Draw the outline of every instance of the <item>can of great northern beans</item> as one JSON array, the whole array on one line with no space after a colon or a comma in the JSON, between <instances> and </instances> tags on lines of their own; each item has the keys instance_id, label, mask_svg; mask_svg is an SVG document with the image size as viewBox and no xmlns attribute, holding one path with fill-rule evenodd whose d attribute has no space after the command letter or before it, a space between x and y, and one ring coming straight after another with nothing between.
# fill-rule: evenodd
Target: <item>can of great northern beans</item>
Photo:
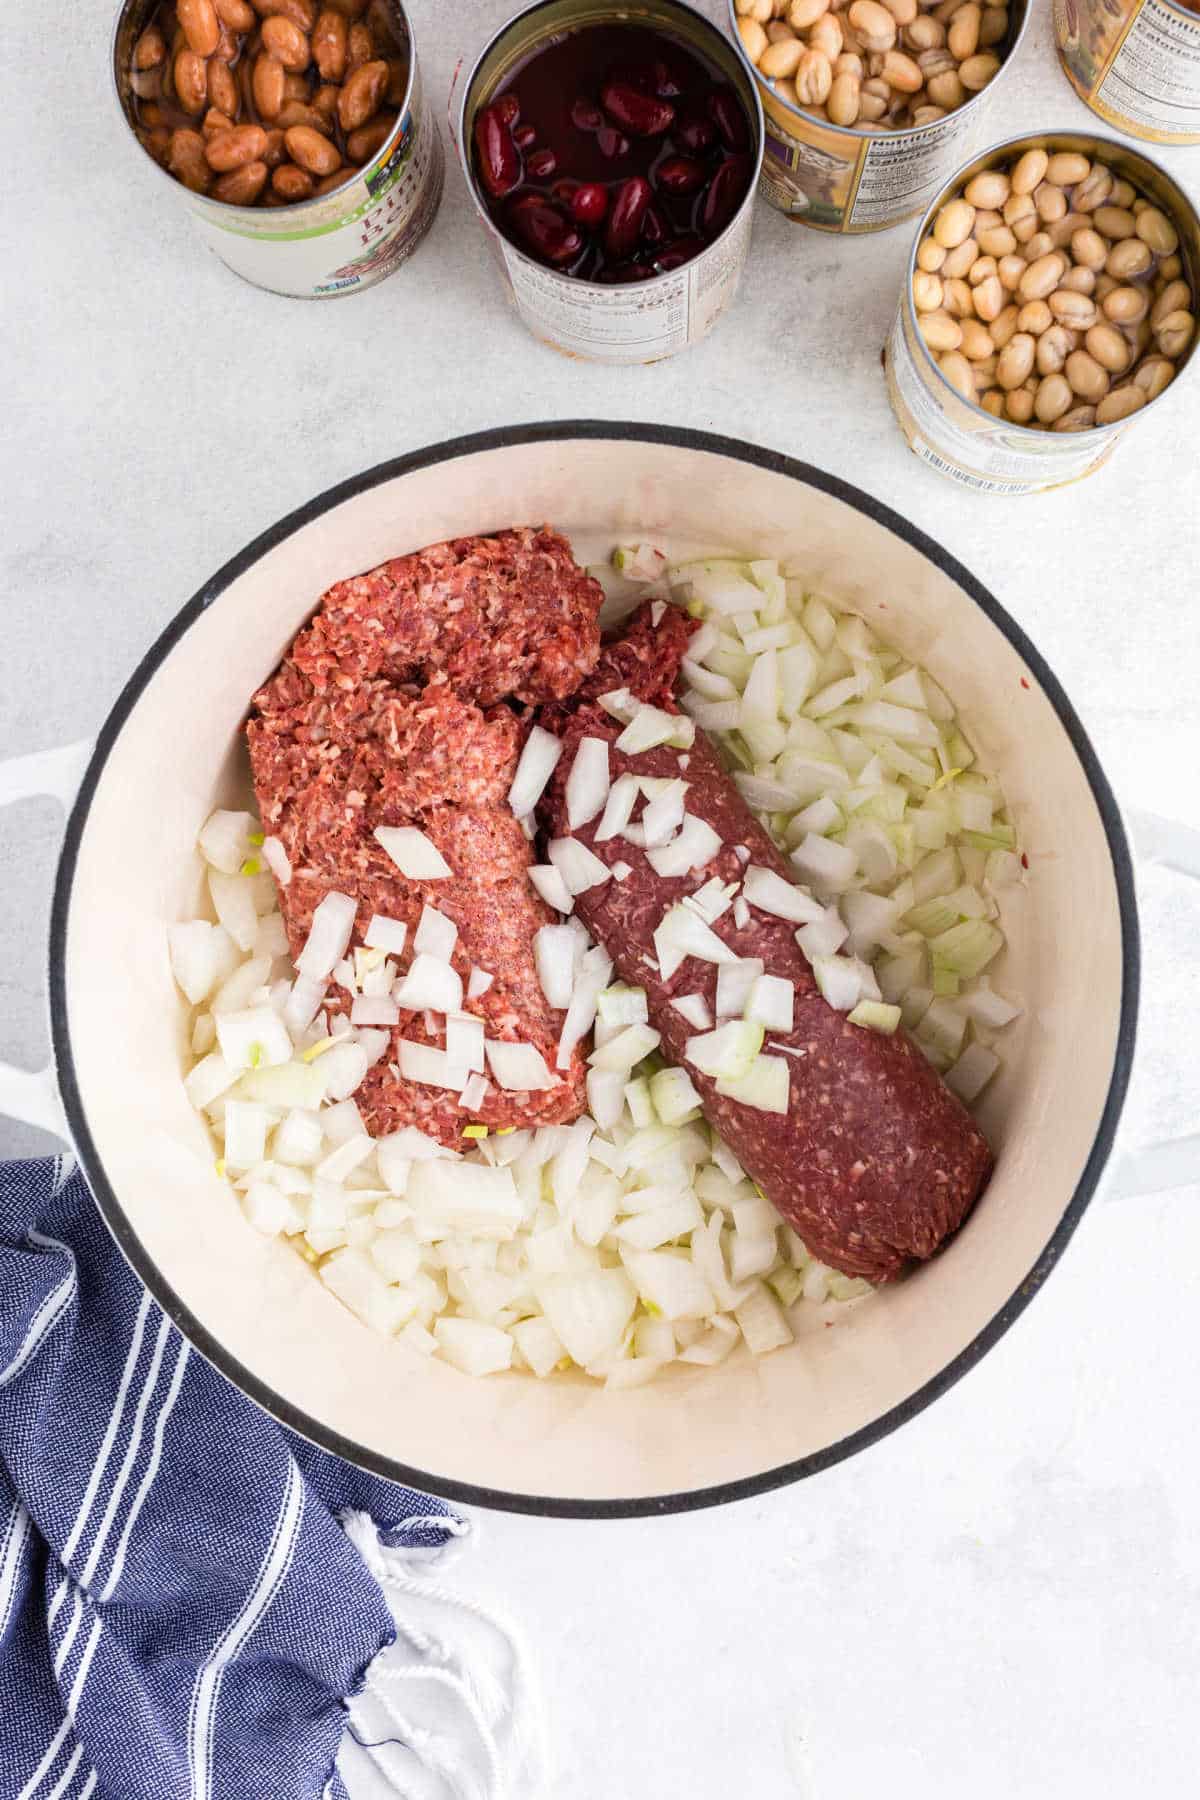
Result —
<instances>
[{"instance_id":1,"label":"can of great northern beans","mask_svg":"<svg viewBox=\"0 0 1200 1800\"><path fill-rule=\"evenodd\" d=\"M1080 96L1103 120L1136 137L1157 143L1200 144L1200 0L1188 5L1187 0L1053 0L1055 42L1064 72Z\"/></svg>"},{"instance_id":2,"label":"can of great northern beans","mask_svg":"<svg viewBox=\"0 0 1200 1800\"><path fill-rule=\"evenodd\" d=\"M1020 495L1055 489L1089 475L1107 460L1123 433L1165 398L1168 405L1195 355L1195 334L1175 360L1175 373L1165 388L1155 388L1130 416L1084 430L1051 429L1018 424L964 398L943 372L922 331L913 291L918 253L944 203L958 196L977 173L1009 168L1028 150L1082 154L1090 163L1101 162L1164 213L1177 232L1180 276L1190 284L1194 308L1200 276L1200 219L1177 183L1146 155L1112 139L1079 132L1054 132L1010 140L992 147L960 170L935 198L918 227L894 324L885 347L886 378L892 407L910 448L930 467L973 492ZM1115 388L1127 381L1138 352L1134 341L1126 369L1111 378ZM1019 297L1005 292L1004 299L1019 303Z\"/></svg>"},{"instance_id":3,"label":"can of great northern beans","mask_svg":"<svg viewBox=\"0 0 1200 1800\"><path fill-rule=\"evenodd\" d=\"M156 0L125 0L117 19L113 45L113 70L118 100L125 120L160 176L188 208L203 240L231 270L256 286L287 296L318 299L356 292L385 278L412 254L432 225L444 187L444 154L435 121L423 102L416 50L409 21L399 0L371 0L364 23L371 25L392 71L384 116L394 108L389 131L363 164L345 169L345 179L315 197L287 204L238 205L183 185L163 165L165 131L146 129L144 107L156 101L155 80L171 82L171 55L160 70L135 71L134 47L157 11ZM227 65L244 99L250 75L236 59Z\"/></svg>"},{"instance_id":4,"label":"can of great northern beans","mask_svg":"<svg viewBox=\"0 0 1200 1800\"><path fill-rule=\"evenodd\" d=\"M747 257L757 177L763 154L763 113L754 87L730 42L700 14L678 0L635 0L621 7L595 0L540 0L499 29L462 81L457 108L452 100L452 128L468 185L517 315L534 336L559 351L586 360L617 365L645 364L674 355L705 337L732 302ZM730 86L743 107L748 134L745 195L725 227L682 265L644 279L607 283L564 274L529 255L499 229L487 205L472 150L476 117L540 50L574 32L603 25L649 29L680 46L713 70L716 82ZM622 175L620 156L612 162L613 183Z\"/></svg>"},{"instance_id":5,"label":"can of great northern beans","mask_svg":"<svg viewBox=\"0 0 1200 1800\"><path fill-rule=\"evenodd\" d=\"M760 90L767 136L759 189L768 203L792 220L827 232L861 234L882 230L918 215L975 143L990 99L1006 78L1026 29L1030 0L1007 0L1007 20L1002 38L993 46L1002 64L991 80L961 105L929 123L897 130L881 125L838 126L825 115L825 108L805 109L798 104L792 79L762 76L747 53L737 28L740 10L734 0L727 0L736 49Z\"/></svg>"}]
</instances>

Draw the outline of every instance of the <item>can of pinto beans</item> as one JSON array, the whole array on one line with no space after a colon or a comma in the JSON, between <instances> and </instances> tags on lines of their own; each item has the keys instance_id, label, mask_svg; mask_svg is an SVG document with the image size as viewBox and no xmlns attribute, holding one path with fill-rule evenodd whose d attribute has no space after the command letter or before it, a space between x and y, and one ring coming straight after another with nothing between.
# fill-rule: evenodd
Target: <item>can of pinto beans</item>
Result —
<instances>
[{"instance_id":1,"label":"can of pinto beans","mask_svg":"<svg viewBox=\"0 0 1200 1800\"><path fill-rule=\"evenodd\" d=\"M967 55L951 53L953 25L917 9L916 0L869 0L865 13L854 1L796 0L783 9L769 0L726 0L735 44L759 88L767 136L759 189L769 204L793 221L832 233L861 234L883 230L919 214L976 141L989 100L1012 64L1028 23L1029 0L1002 0L969 6ZM903 104L907 85L922 91L927 80L929 103L917 107L917 122L897 128L887 122L889 111L906 118L914 109ZM825 47L807 54L817 80L806 86L805 46L818 42ZM885 36L871 39L872 14L879 18ZM879 120L866 117L868 99L883 110ZM811 104L800 105L799 87L812 94ZM892 87L886 79L893 70L904 87ZM867 47L890 40L893 48L883 51ZM840 106L848 85L853 105ZM853 125L835 122L856 115Z\"/></svg>"},{"instance_id":2,"label":"can of pinto beans","mask_svg":"<svg viewBox=\"0 0 1200 1800\"><path fill-rule=\"evenodd\" d=\"M538 0L500 29L456 86L451 95L451 125L468 185L515 311L532 335L551 347L579 359L615 365L647 364L673 355L705 337L733 301L748 252L757 178L763 154L763 120L757 92L731 44L707 19L680 0L635 0L616 6L609 0ZM646 33L658 34L668 56L673 46L708 72L708 86L736 103L742 136L728 161L738 164L738 200L701 242L699 222L688 226L659 274L625 266L594 270L584 257L577 273L563 272L522 248L506 228L504 210L486 191L475 157L476 122L507 86L541 54L593 28L603 33L641 32L641 42L630 41L630 57L643 57ZM579 97L562 109L575 123L575 105L587 104L595 117L579 128L592 144L617 139L611 162L587 149L593 163L589 184L606 190L612 218L631 163L629 152L654 139L624 139L596 105ZM615 35L600 48L607 64L619 72L627 52ZM703 189L683 203L699 218L706 195ZM707 154L722 154L714 131ZM689 101L676 98L674 108L681 113Z\"/></svg>"},{"instance_id":3,"label":"can of pinto beans","mask_svg":"<svg viewBox=\"0 0 1200 1800\"><path fill-rule=\"evenodd\" d=\"M356 292L385 278L412 254L433 224L444 186L444 155L436 124L424 103L413 33L400 0L370 0L352 21L341 8L335 30L349 39L349 52L338 60L344 89L355 76L355 29L364 32L357 55L388 63L388 80L355 146L335 118L327 125L299 95L301 85L337 109L315 57L317 31L328 16L314 0L282 0L279 9L226 0L124 0L114 29L113 66L117 97L125 120L160 175L186 204L203 240L231 270L256 286L287 296L316 299ZM286 151L277 141L267 153L267 175L258 192L263 163L229 167L227 180L206 166L203 145L232 117L225 108L236 103L233 126L290 119L302 125L311 141L310 169L289 165L290 189L278 178ZM217 51L205 57L191 49L182 21L202 30L214 14L220 35ZM268 99L257 85L258 63L277 64L267 72L281 84L296 83L295 91Z\"/></svg>"},{"instance_id":4,"label":"can of pinto beans","mask_svg":"<svg viewBox=\"0 0 1200 1800\"><path fill-rule=\"evenodd\" d=\"M1200 0L1053 0L1053 22L1058 55L1067 79L1096 114L1121 130L1148 141L1180 145L1200 143Z\"/></svg>"},{"instance_id":5,"label":"can of pinto beans","mask_svg":"<svg viewBox=\"0 0 1200 1800\"><path fill-rule=\"evenodd\" d=\"M1091 475L1107 461L1123 433L1174 388L1195 359L1195 309L1200 290L1200 217L1175 180L1147 156L1113 139L1074 131L1010 139L991 148L957 172L933 201L919 225L906 269L906 281L884 355L889 400L910 448L931 469L973 492L1020 495L1052 490ZM1016 172L1017 160L1041 153L1079 159L1080 168L1099 162L1136 192L1133 204L1153 207L1171 234L1175 281L1173 338L1166 336L1167 320L1156 336L1148 299L1138 311L1136 286L1152 274L1121 275L1122 295L1133 297L1126 364L1118 356L1106 365L1116 372L1106 378L1090 362L1084 366L1108 385L1127 383L1140 355L1160 366L1132 412L1080 430L1065 416L1058 428L1041 423L1030 402L1027 425L992 412L956 388L927 339L929 312L918 312L916 282L930 280L918 259L943 208L988 170ZM1067 222L1088 233L1087 223L1128 236L1132 247L1141 244L1127 207L1096 205L1089 197L1087 213L1067 215ZM1008 300L1016 312L1015 329L1027 333L1027 350L1033 352L1049 319L1022 320L1022 292L997 291L996 305ZM1104 352L1083 328L1066 331L1061 348ZM1101 307L1094 309L1108 342L1117 336ZM1025 386L1038 381L1039 357ZM1103 270L1117 265L1098 260L1092 263ZM1069 245L1085 248L1073 231ZM966 243L975 249L974 226ZM1006 380L999 367L993 379ZM994 315L990 305L980 319Z\"/></svg>"}]
</instances>

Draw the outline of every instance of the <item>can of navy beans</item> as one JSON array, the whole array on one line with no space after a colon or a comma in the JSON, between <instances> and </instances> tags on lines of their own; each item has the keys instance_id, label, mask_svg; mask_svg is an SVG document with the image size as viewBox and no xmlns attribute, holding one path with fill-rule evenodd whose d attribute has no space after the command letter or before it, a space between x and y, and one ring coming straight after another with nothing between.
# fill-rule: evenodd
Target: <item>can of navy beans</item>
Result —
<instances>
[{"instance_id":1,"label":"can of navy beans","mask_svg":"<svg viewBox=\"0 0 1200 1800\"><path fill-rule=\"evenodd\" d=\"M1090 475L1108 459L1122 434L1164 396L1168 404L1194 356L1200 272L1200 218L1174 179L1142 153L1109 138L1070 131L1016 138L994 146L960 170L936 197L918 228L884 361L891 404L909 446L929 467L976 492L1020 495L1051 490Z\"/></svg>"},{"instance_id":2,"label":"can of navy beans","mask_svg":"<svg viewBox=\"0 0 1200 1800\"><path fill-rule=\"evenodd\" d=\"M287 296L318 299L356 292L385 278L412 254L432 225L444 187L444 154L434 119L424 104L413 32L400 0L365 0L362 6L323 8L312 0L278 0L278 5L226 0L124 0L112 43L117 98L127 124L160 175L185 203L203 240L231 270L256 286Z\"/></svg>"},{"instance_id":3,"label":"can of navy beans","mask_svg":"<svg viewBox=\"0 0 1200 1800\"><path fill-rule=\"evenodd\" d=\"M759 189L769 204L792 220L831 233L862 234L886 229L920 213L975 142L993 92L1005 79L1024 35L1030 10L1028 0L962 0L956 9L918 10L917 0L792 0L782 13L773 0L727 0L735 44L760 93L765 119L766 144Z\"/></svg>"},{"instance_id":4,"label":"can of navy beans","mask_svg":"<svg viewBox=\"0 0 1200 1800\"><path fill-rule=\"evenodd\" d=\"M1141 139L1168 144L1200 144L1200 0L1052 0L1055 43L1064 73L1084 101L1107 123Z\"/></svg>"},{"instance_id":5,"label":"can of navy beans","mask_svg":"<svg viewBox=\"0 0 1200 1800\"><path fill-rule=\"evenodd\" d=\"M518 317L536 338L565 354L607 364L634 365L664 359L703 339L734 299L748 250L756 184L763 151L762 112L755 89L727 38L680 0L642 0L620 7L591 0L540 0L501 27L463 78L451 121L468 186Z\"/></svg>"}]
</instances>

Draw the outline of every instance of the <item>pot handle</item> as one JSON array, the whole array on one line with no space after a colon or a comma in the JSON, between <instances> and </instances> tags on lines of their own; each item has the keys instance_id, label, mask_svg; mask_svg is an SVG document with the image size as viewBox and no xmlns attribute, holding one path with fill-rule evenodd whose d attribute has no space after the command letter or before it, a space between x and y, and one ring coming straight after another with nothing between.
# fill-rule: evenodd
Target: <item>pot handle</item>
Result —
<instances>
[{"instance_id":1,"label":"pot handle","mask_svg":"<svg viewBox=\"0 0 1200 1800\"><path fill-rule=\"evenodd\" d=\"M36 752L0 763L0 807L27 798L49 797L57 800L65 815L70 810L95 744L90 738L46 751ZM52 1062L39 1071L28 1071L0 1062L0 1114L47 1131L66 1141L68 1137Z\"/></svg>"},{"instance_id":2,"label":"pot handle","mask_svg":"<svg viewBox=\"0 0 1200 1800\"><path fill-rule=\"evenodd\" d=\"M1150 1194L1200 1182L1200 1133L1121 1152L1116 1159L1105 1188L1108 1199ZM1133 811L1126 815L1137 857L1140 863L1159 865L1200 882L1200 831L1149 812Z\"/></svg>"}]
</instances>

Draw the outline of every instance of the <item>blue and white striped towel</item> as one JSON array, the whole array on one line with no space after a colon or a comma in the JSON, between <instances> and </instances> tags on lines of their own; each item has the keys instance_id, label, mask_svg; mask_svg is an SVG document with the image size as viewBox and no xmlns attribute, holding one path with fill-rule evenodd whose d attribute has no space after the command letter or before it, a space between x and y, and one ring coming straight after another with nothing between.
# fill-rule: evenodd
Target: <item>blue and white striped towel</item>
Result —
<instances>
[{"instance_id":1,"label":"blue and white striped towel","mask_svg":"<svg viewBox=\"0 0 1200 1800\"><path fill-rule=\"evenodd\" d=\"M433 1576L448 1544L469 1530L438 1501L360 1472L288 1433L250 1403L194 1352L137 1281L107 1232L70 1157L0 1165L0 1800L383 1800L387 1796L500 1796L510 1767L524 1768L523 1796L538 1787L521 1706L519 1651L497 1621Z\"/></svg>"}]
</instances>

